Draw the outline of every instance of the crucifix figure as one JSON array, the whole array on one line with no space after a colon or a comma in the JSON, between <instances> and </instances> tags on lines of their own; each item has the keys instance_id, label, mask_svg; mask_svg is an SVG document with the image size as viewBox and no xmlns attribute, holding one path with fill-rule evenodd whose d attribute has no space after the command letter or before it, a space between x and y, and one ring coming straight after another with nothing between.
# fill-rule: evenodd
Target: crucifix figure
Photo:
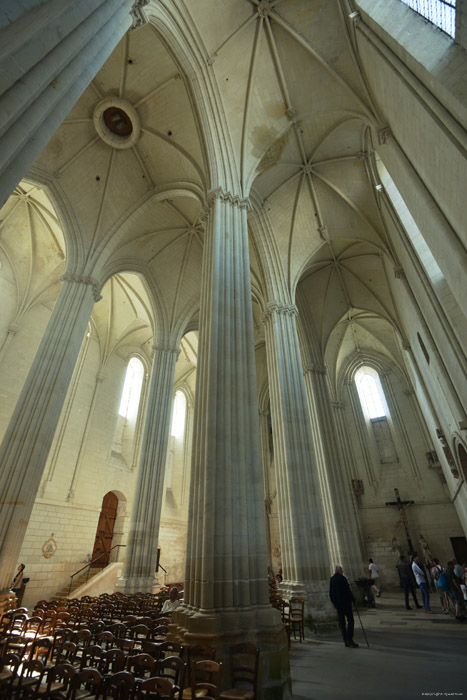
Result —
<instances>
[{"instance_id":1,"label":"crucifix figure","mask_svg":"<svg viewBox=\"0 0 467 700\"><path fill-rule=\"evenodd\" d=\"M402 501L399 494L399 491L396 487L394 490L396 498L396 501L392 502L386 502L385 505L388 506L395 506L398 508L400 515L400 519L404 527L406 534L408 546L408 553L411 555L415 553L411 539L409 530L407 517L404 506L408 506L414 503L414 500Z\"/></svg>"}]
</instances>

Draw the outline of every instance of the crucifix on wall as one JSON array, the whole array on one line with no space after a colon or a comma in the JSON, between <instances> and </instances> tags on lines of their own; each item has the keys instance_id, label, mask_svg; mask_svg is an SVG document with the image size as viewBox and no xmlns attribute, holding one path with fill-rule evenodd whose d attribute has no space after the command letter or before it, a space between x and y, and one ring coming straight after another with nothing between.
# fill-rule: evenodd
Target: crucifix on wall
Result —
<instances>
[{"instance_id":1,"label":"crucifix on wall","mask_svg":"<svg viewBox=\"0 0 467 700\"><path fill-rule=\"evenodd\" d=\"M408 553L412 556L415 552L411 539L405 507L415 503L413 500L402 501L399 494L399 491L396 487L394 490L396 498L396 501L392 502L386 502L385 505L388 506L394 506L398 508L400 516L400 520L404 527L406 533L408 548Z\"/></svg>"}]
</instances>

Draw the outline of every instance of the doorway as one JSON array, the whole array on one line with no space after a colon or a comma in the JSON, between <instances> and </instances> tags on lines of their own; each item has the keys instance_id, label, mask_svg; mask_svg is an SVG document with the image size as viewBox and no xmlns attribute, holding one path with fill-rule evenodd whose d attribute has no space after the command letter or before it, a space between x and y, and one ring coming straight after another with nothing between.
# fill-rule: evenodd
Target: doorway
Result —
<instances>
[{"instance_id":1,"label":"doorway","mask_svg":"<svg viewBox=\"0 0 467 700\"><path fill-rule=\"evenodd\" d=\"M97 568L103 568L109 563L110 553L118 506L118 497L112 492L108 492L103 499L101 512L99 518L94 546L91 561L93 562L90 567Z\"/></svg>"},{"instance_id":2,"label":"doorway","mask_svg":"<svg viewBox=\"0 0 467 700\"><path fill-rule=\"evenodd\" d=\"M451 537L450 539L456 561L462 565L467 563L467 541L465 537Z\"/></svg>"}]
</instances>

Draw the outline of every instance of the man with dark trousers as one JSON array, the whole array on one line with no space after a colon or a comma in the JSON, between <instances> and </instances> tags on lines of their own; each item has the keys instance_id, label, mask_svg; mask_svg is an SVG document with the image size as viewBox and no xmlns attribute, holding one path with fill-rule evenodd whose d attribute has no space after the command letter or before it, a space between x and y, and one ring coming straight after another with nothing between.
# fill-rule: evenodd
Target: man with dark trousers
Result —
<instances>
[{"instance_id":1,"label":"man with dark trousers","mask_svg":"<svg viewBox=\"0 0 467 700\"><path fill-rule=\"evenodd\" d=\"M407 610L413 610L409 605L409 591L411 594L417 609L422 608L417 599L414 584L412 570L404 555L400 555L400 560L396 567L399 577L401 587L404 592L405 600L405 605Z\"/></svg>"},{"instance_id":2,"label":"man with dark trousers","mask_svg":"<svg viewBox=\"0 0 467 700\"><path fill-rule=\"evenodd\" d=\"M350 647L357 648L359 645L353 641L354 625L354 620L352 608L352 604L356 602L351 590L347 579L343 574L343 570L340 565L336 565L335 569L335 573L330 580L330 590L329 594L332 603L336 609L338 616L339 623L345 646Z\"/></svg>"}]
</instances>

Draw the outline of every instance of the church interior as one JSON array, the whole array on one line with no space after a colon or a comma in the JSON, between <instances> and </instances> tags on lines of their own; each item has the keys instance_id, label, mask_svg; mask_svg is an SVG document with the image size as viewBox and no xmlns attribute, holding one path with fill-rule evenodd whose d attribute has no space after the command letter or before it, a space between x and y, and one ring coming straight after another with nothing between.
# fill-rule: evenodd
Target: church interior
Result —
<instances>
[{"instance_id":1,"label":"church interior","mask_svg":"<svg viewBox=\"0 0 467 700\"><path fill-rule=\"evenodd\" d=\"M253 641L264 653L264 698L290 697L286 639L278 612L269 605L268 576L282 570L284 595L304 597L309 621L323 624L334 615L328 596L329 578L338 562L351 581L368 576L368 558L377 562L386 589L398 587L396 564L401 554L467 563L467 230L465 219L467 168L467 0L448 3L432 0L433 16L425 17L400 0L196 0L7 0L0 10L0 192L0 367L1 609L11 608L10 583L20 562L29 578L22 605L67 594L71 577L91 563L91 579L72 589L84 594L149 592L166 583L182 583L185 603L173 615L173 636L187 640L209 639L226 648L237 641ZM451 5L450 27L433 22Z\"/></svg>"}]
</instances>

